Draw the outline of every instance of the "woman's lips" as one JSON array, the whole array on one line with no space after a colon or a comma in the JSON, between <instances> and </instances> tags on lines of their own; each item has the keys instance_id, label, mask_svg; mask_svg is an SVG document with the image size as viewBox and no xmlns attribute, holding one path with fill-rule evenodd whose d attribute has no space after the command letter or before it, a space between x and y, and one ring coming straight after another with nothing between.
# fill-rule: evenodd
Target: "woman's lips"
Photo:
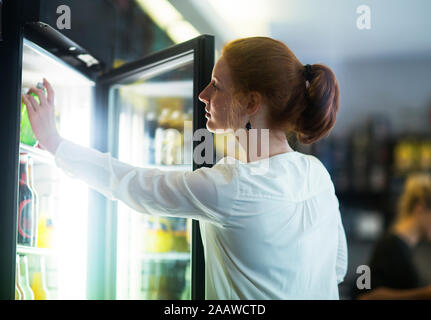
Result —
<instances>
[{"instance_id":1,"label":"woman's lips","mask_svg":"<svg viewBox=\"0 0 431 320\"><path fill-rule=\"evenodd\" d=\"M211 116L210 113L207 112L205 116L208 118L212 117Z\"/></svg>"}]
</instances>

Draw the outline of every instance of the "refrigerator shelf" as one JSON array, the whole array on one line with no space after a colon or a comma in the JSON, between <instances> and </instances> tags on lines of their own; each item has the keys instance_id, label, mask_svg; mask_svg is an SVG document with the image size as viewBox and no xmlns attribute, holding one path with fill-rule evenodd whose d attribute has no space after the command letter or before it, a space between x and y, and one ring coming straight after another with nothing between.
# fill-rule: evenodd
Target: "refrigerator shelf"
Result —
<instances>
[{"instance_id":1,"label":"refrigerator shelf","mask_svg":"<svg viewBox=\"0 0 431 320\"><path fill-rule=\"evenodd\" d=\"M154 261L166 260L187 261L191 259L191 253L189 252L167 252L165 253L146 253L142 254L142 260L156 260Z\"/></svg>"},{"instance_id":2,"label":"refrigerator shelf","mask_svg":"<svg viewBox=\"0 0 431 320\"><path fill-rule=\"evenodd\" d=\"M18 245L17 248L17 253L20 254L30 255L49 256L54 256L58 253L55 250L47 248L43 248L33 247L22 246Z\"/></svg>"},{"instance_id":3,"label":"refrigerator shelf","mask_svg":"<svg viewBox=\"0 0 431 320\"><path fill-rule=\"evenodd\" d=\"M22 143L20 143L20 153L25 153L29 155L36 161L55 166L55 161L53 156L48 152L44 150L34 147L29 146Z\"/></svg>"}]
</instances>

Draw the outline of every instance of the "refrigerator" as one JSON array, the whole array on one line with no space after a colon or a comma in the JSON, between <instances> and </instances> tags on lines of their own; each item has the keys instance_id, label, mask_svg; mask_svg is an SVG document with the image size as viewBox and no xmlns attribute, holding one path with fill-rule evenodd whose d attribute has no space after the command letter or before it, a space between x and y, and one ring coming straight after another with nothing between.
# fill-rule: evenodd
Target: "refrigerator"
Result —
<instances>
[{"instance_id":1,"label":"refrigerator","mask_svg":"<svg viewBox=\"0 0 431 320\"><path fill-rule=\"evenodd\" d=\"M0 196L0 299L122 299L145 300L178 299L204 299L205 271L203 251L198 222L186 219L157 217L135 212L120 202L110 201L78 180L69 176L56 167L54 157L37 146L37 141L32 141L25 123L25 114L20 95L47 77L55 91L56 118L58 129L63 137L84 146L92 147L138 167L168 170L191 171L210 164L193 162L193 151L201 141L193 139L193 132L206 126L204 106L198 99L198 95L210 81L214 60L214 36L205 35L165 49L115 69L107 69L98 58L48 24L40 17L36 6L30 6L20 1L1 1L2 21L0 51L2 84L0 91L2 98L0 124L2 156L0 162L2 192ZM23 191L27 184L32 194L33 218L26 218ZM27 227L33 231L26 241L24 235Z\"/></svg>"}]
</instances>

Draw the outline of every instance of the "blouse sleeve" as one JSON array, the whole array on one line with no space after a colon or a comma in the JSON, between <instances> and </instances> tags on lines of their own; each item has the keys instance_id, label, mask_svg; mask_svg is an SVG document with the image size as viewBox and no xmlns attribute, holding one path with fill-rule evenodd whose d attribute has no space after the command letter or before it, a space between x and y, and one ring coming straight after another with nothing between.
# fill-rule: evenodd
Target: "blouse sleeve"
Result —
<instances>
[{"instance_id":1,"label":"blouse sleeve","mask_svg":"<svg viewBox=\"0 0 431 320\"><path fill-rule=\"evenodd\" d=\"M112 200L120 200L136 211L153 215L170 216L197 219L214 223L224 226L231 213L232 203L237 191L235 175L232 165L217 165L212 168L203 168L193 171L166 171L149 168L138 168L112 158L109 153L102 153L96 150L80 146L69 141L64 140L57 149L55 157L56 164L68 174L85 182L91 187Z\"/></svg>"},{"instance_id":2,"label":"blouse sleeve","mask_svg":"<svg viewBox=\"0 0 431 320\"><path fill-rule=\"evenodd\" d=\"M338 245L337 254L336 267L337 283L339 284L344 281L344 278L347 272L348 262L348 258L347 243L345 233L342 222L340 213L339 215L338 213Z\"/></svg>"}]
</instances>

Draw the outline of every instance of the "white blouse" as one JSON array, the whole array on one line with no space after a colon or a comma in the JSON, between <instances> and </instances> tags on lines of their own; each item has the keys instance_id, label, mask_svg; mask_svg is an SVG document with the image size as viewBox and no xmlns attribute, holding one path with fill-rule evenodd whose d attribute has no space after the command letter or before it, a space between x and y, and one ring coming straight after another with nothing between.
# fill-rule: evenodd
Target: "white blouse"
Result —
<instances>
[{"instance_id":1,"label":"white blouse","mask_svg":"<svg viewBox=\"0 0 431 320\"><path fill-rule=\"evenodd\" d=\"M65 140L58 147L55 157L56 164L74 177L81 179L109 198L121 200L136 211L152 215L190 218L199 220L204 249L206 274L206 299L339 299L338 284L343 281L347 268L347 245L333 184L327 170L317 158L297 152L291 152L277 155L265 160L246 163L230 158L224 158L211 168L203 168L188 172L138 168L121 162L104 153L77 145Z\"/></svg>"}]
</instances>

